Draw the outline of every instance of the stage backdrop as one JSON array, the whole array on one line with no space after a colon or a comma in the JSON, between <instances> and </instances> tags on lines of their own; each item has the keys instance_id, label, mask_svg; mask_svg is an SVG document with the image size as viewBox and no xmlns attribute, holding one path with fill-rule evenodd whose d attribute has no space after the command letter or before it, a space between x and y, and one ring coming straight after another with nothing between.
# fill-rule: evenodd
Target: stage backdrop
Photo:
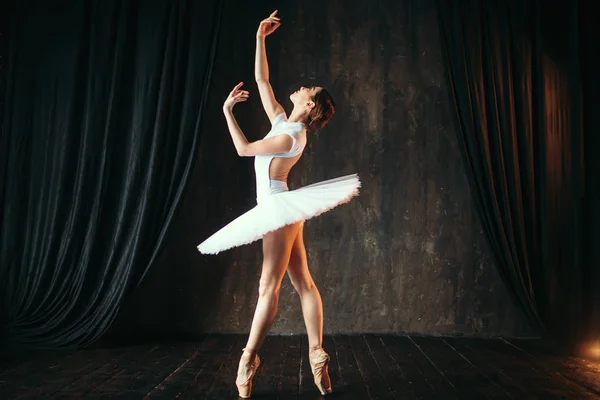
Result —
<instances>
[{"instance_id":1,"label":"stage backdrop","mask_svg":"<svg viewBox=\"0 0 600 400\"><path fill-rule=\"evenodd\" d=\"M123 0L61 0L57 1L28 0L2 2L2 75L5 79L0 140L0 326L12 341L45 347L77 346L94 342L111 325L125 297L130 294L156 260L193 168L201 134L200 127L209 82L221 9L219 1Z\"/></svg>"},{"instance_id":2,"label":"stage backdrop","mask_svg":"<svg viewBox=\"0 0 600 400\"><path fill-rule=\"evenodd\" d=\"M600 277L598 266L598 244L600 240L600 222L598 210L598 185L600 173L597 162L598 147L597 110L598 80L596 71L600 36L591 16L591 1L516 1L438 0L443 53L458 127L458 140L475 203L497 266L510 291L539 328L562 343L588 350L590 341L596 341L600 332Z\"/></svg>"},{"instance_id":3,"label":"stage backdrop","mask_svg":"<svg viewBox=\"0 0 600 400\"><path fill-rule=\"evenodd\" d=\"M236 156L221 110L222 101L237 82L244 81L251 100L235 107L235 113L248 139L257 140L269 131L269 122L262 109L253 76L255 33L259 21L277 7L283 24L267 41L272 83L278 100L290 111L289 94L301 85L325 85L335 98L338 110L328 127L310 138L303 157L289 176L292 188L357 171L364 183L360 197L306 224L305 232L310 268L324 300L326 333L395 332L442 334L533 336L520 308L515 307L494 265L473 202L457 142L452 103L446 85L435 0L353 1L351 7L344 0L310 1L295 2L258 1L254 2L226 1L208 103L197 148L198 161L160 258L125 306L111 333L130 335L214 332L248 332L256 301L261 260L260 242L210 257L198 253L195 246L219 228L255 204L253 160ZM286 276L281 292L280 309L272 333L301 333L305 331L298 298Z\"/></svg>"}]
</instances>

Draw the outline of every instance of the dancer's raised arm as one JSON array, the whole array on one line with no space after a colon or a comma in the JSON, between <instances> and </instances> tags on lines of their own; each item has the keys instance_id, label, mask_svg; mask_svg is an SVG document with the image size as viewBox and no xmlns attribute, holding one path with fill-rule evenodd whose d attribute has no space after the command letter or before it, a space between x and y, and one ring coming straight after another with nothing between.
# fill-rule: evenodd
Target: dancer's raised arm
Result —
<instances>
[{"instance_id":1,"label":"dancer's raised arm","mask_svg":"<svg viewBox=\"0 0 600 400\"><path fill-rule=\"evenodd\" d=\"M257 31L256 38L255 71L255 77L258 87L261 100L266 113L271 121L279 114L285 111L283 108L276 100L271 86L269 80L269 72L265 44L265 38L276 30L280 25L280 19L276 17L277 11L274 11L270 16L261 22Z\"/></svg>"}]
</instances>

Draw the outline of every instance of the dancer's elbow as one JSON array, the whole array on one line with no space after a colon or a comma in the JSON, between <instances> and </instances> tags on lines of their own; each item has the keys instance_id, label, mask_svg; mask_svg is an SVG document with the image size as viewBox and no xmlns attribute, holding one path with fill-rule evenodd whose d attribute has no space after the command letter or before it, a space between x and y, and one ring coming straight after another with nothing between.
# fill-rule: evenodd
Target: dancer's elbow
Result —
<instances>
[{"instance_id":1,"label":"dancer's elbow","mask_svg":"<svg viewBox=\"0 0 600 400\"><path fill-rule=\"evenodd\" d=\"M249 151L247 147L248 146L246 146L236 149L239 157L246 157L250 156Z\"/></svg>"}]
</instances>

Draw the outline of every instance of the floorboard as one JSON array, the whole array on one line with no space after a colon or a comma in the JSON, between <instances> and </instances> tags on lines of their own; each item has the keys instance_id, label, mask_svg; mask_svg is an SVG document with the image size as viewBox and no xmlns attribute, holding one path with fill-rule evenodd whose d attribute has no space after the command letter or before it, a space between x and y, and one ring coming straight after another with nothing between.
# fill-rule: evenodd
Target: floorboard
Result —
<instances>
[{"instance_id":1,"label":"floorboard","mask_svg":"<svg viewBox=\"0 0 600 400\"><path fill-rule=\"evenodd\" d=\"M559 354L556 350L538 340L503 340L508 344L518 350L518 355L529 360L538 368L552 376L554 380L561 382L568 381L567 385L576 393L581 393L581 389L584 389L585 393L591 392L600 397L600 363L593 362L577 357L567 357L563 354Z\"/></svg>"},{"instance_id":2,"label":"floorboard","mask_svg":"<svg viewBox=\"0 0 600 400\"><path fill-rule=\"evenodd\" d=\"M443 338L442 340L450 347L454 349L457 353L466 360L493 384L489 386L489 391L493 390L505 393L509 398L517 400L531 400L535 399L537 395L517 379L510 376L509 372L510 364L505 364L496 358L494 353L486 348L485 343L488 339L484 340L457 338Z\"/></svg>"},{"instance_id":3,"label":"floorboard","mask_svg":"<svg viewBox=\"0 0 600 400\"><path fill-rule=\"evenodd\" d=\"M327 398L380 400L451 399L600 399L600 362L561 354L546 343L538 340L478 339L473 338L387 335L324 336L323 346L332 358L329 368L334 392ZM76 351L29 353L23 356L0 360L0 399L35 399L39 398L70 399L120 398L125 399L237 399L235 380L238 362L247 337L240 335L207 335L193 341L88 349ZM254 380L253 399L294 399L309 400L322 398L314 385L308 357L309 346L306 336L268 336L259 354L263 361Z\"/></svg>"}]
</instances>

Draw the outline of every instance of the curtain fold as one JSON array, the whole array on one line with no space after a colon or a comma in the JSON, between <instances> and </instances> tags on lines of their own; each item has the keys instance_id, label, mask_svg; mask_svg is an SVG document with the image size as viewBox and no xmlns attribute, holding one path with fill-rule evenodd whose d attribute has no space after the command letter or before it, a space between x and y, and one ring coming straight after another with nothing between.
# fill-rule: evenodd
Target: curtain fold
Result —
<instances>
[{"instance_id":1,"label":"curtain fold","mask_svg":"<svg viewBox=\"0 0 600 400\"><path fill-rule=\"evenodd\" d=\"M457 136L475 204L500 273L513 297L541 333L569 345L577 345L599 333L591 311L596 307L600 282L594 270L598 266L589 258L590 250L599 243L590 242L587 238L598 237L598 222L586 193L586 176L594 171L587 170L584 154L595 154L584 134L582 92L580 17L578 3L523 1L438 0L439 28L457 129Z\"/></svg>"},{"instance_id":2,"label":"curtain fold","mask_svg":"<svg viewBox=\"0 0 600 400\"><path fill-rule=\"evenodd\" d=\"M35 347L82 347L98 339L112 323L125 296L140 282L157 257L195 162L203 106L207 95L217 43L222 1L218 0L200 3L189 0L112 0L43 2L32 0L16 3L9 26L8 61L0 147L1 176L0 287L0 312L10 340Z\"/></svg>"}]
</instances>

